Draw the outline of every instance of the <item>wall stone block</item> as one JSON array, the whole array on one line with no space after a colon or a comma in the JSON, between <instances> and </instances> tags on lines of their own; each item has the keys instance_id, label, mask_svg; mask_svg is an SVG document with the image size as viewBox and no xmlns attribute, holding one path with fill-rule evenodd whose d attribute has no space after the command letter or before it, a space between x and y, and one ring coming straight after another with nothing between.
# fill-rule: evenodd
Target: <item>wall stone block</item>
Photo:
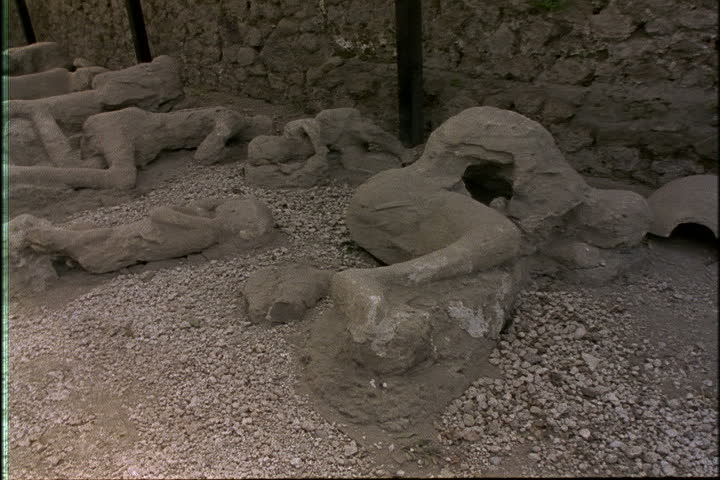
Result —
<instances>
[{"instance_id":1,"label":"wall stone block","mask_svg":"<svg viewBox=\"0 0 720 480\"><path fill-rule=\"evenodd\" d=\"M472 102L516 110L546 124L571 162L584 173L642 182L652 186L682 172L717 172L717 9L716 0L568 0L564 9L542 9L528 0L422 0L427 132ZM391 0L142 0L153 55L168 54L179 59L185 84L194 89L222 91L277 102L292 102L311 114L330 107L353 106L391 132L397 130L394 9ZM27 0L38 40L55 41L64 46L72 57L86 57L90 62L113 69L133 65L135 57L123 0ZM10 46L22 45L24 41L14 2L10 2Z\"/></svg>"}]
</instances>

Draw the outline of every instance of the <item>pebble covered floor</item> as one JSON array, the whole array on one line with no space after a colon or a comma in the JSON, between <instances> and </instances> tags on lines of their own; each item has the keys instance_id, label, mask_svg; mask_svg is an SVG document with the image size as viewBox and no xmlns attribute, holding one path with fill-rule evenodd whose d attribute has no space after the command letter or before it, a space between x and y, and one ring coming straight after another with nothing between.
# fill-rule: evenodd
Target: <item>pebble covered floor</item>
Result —
<instances>
[{"instance_id":1,"label":"pebble covered floor","mask_svg":"<svg viewBox=\"0 0 720 480\"><path fill-rule=\"evenodd\" d=\"M341 426L324 420L313 408L311 400L296 391L298 351L285 337L298 329L297 324L268 328L250 325L239 307L244 280L257 268L291 260L303 260L333 270L378 265L351 243L342 216L354 189L338 185L293 191L270 191L245 185L240 163L203 167L187 162L159 188L128 203L82 212L69 219L71 224L111 225L137 220L155 206L188 202L201 198L253 195L268 203L280 228L290 236L287 244L251 254L207 261L184 261L170 268L134 273L129 269L59 306L10 304L10 471L12 478L46 477L111 478L359 477L403 475L389 453L384 463L369 454L392 449L392 445L363 443L343 434ZM492 476L504 473L553 476L630 475L716 475L718 471L717 387L715 383L717 351L698 341L677 346L673 335L659 343L646 335L642 301L662 302L663 308L686 323L708 311L717 317L717 263L714 271L680 288L655 275L636 275L612 286L614 293L559 284L551 287L531 286L520 298L514 326L500 341L490 360L501 371L497 378L480 378L446 409L437 422L441 462L428 476Z\"/></svg>"}]
</instances>

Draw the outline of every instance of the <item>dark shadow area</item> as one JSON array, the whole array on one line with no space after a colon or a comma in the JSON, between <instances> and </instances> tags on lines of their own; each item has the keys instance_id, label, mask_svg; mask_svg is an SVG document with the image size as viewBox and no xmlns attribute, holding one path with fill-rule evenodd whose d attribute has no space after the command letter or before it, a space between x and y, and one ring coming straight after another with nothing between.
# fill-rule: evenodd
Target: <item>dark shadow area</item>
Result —
<instances>
[{"instance_id":1,"label":"dark shadow area","mask_svg":"<svg viewBox=\"0 0 720 480\"><path fill-rule=\"evenodd\" d=\"M683 223L676 227L669 238L665 238L652 235L647 236L652 249L664 259L670 263L681 264L686 267L698 263L702 265L709 265L717 262L720 243L709 228L695 223Z\"/></svg>"},{"instance_id":2,"label":"dark shadow area","mask_svg":"<svg viewBox=\"0 0 720 480\"><path fill-rule=\"evenodd\" d=\"M675 241L692 244L700 248L717 249L719 244L718 240L710 229L702 225L693 223L684 223L677 226L672 232L670 238Z\"/></svg>"},{"instance_id":3,"label":"dark shadow area","mask_svg":"<svg viewBox=\"0 0 720 480\"><path fill-rule=\"evenodd\" d=\"M509 200L513 196L512 183L512 166L507 166L488 163L486 164L469 166L465 171L462 178L466 188L471 195L473 199L487 205L495 198L502 196Z\"/></svg>"},{"instance_id":4,"label":"dark shadow area","mask_svg":"<svg viewBox=\"0 0 720 480\"><path fill-rule=\"evenodd\" d=\"M353 241L349 240L342 243L343 250L348 253L360 253L367 256L368 259L371 259L376 262L378 267L389 265L380 259L374 256L369 252Z\"/></svg>"},{"instance_id":5,"label":"dark shadow area","mask_svg":"<svg viewBox=\"0 0 720 480\"><path fill-rule=\"evenodd\" d=\"M52 258L52 265L58 277L62 277L76 270L76 266L72 260L69 257L60 256Z\"/></svg>"}]
</instances>

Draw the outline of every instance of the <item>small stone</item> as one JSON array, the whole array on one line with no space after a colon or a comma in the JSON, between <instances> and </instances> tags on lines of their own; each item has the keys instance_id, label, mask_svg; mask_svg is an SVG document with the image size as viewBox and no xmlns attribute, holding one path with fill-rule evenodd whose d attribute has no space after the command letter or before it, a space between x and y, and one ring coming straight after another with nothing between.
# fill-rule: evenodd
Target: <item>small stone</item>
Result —
<instances>
[{"instance_id":1,"label":"small stone","mask_svg":"<svg viewBox=\"0 0 720 480\"><path fill-rule=\"evenodd\" d=\"M617 396L614 392L610 392L606 395L606 399L612 403L616 405L620 405L620 401Z\"/></svg>"},{"instance_id":2,"label":"small stone","mask_svg":"<svg viewBox=\"0 0 720 480\"><path fill-rule=\"evenodd\" d=\"M631 459L634 459L638 457L643 454L643 450L641 447L637 446L633 446L628 448L627 447L624 451L624 452L627 457Z\"/></svg>"},{"instance_id":3,"label":"small stone","mask_svg":"<svg viewBox=\"0 0 720 480\"><path fill-rule=\"evenodd\" d=\"M290 462L291 466L292 466L295 468L300 468L302 464L302 460L298 457L294 457Z\"/></svg>"},{"instance_id":4,"label":"small stone","mask_svg":"<svg viewBox=\"0 0 720 480\"><path fill-rule=\"evenodd\" d=\"M581 389L581 393L585 396L591 398L596 398L600 393L598 389L594 387L582 386Z\"/></svg>"},{"instance_id":5,"label":"small stone","mask_svg":"<svg viewBox=\"0 0 720 480\"><path fill-rule=\"evenodd\" d=\"M600 362L600 358L598 358L592 355L586 353L582 353L581 355L583 359L586 363L588 367L591 371L594 371L598 366Z\"/></svg>"},{"instance_id":6,"label":"small stone","mask_svg":"<svg viewBox=\"0 0 720 480\"><path fill-rule=\"evenodd\" d=\"M622 441L618 440L612 440L614 441L610 442L608 446L611 448L619 449L625 447L625 445Z\"/></svg>"},{"instance_id":7,"label":"small stone","mask_svg":"<svg viewBox=\"0 0 720 480\"><path fill-rule=\"evenodd\" d=\"M343 452L346 457L350 457L355 455L358 451L357 443L354 441L347 445L343 448Z\"/></svg>"},{"instance_id":8,"label":"small stone","mask_svg":"<svg viewBox=\"0 0 720 480\"><path fill-rule=\"evenodd\" d=\"M664 460L662 461L661 462L661 469L663 474L667 476L675 476L676 474L676 469L668 462Z\"/></svg>"},{"instance_id":9,"label":"small stone","mask_svg":"<svg viewBox=\"0 0 720 480\"><path fill-rule=\"evenodd\" d=\"M150 281L156 274L156 272L152 271L146 271L142 273L141 273L139 277L141 281L146 282Z\"/></svg>"},{"instance_id":10,"label":"small stone","mask_svg":"<svg viewBox=\"0 0 720 480\"><path fill-rule=\"evenodd\" d=\"M659 443L661 444L658 444L655 450L658 454L663 455L667 455L670 453L670 449L668 445L663 443Z\"/></svg>"},{"instance_id":11,"label":"small stone","mask_svg":"<svg viewBox=\"0 0 720 480\"><path fill-rule=\"evenodd\" d=\"M574 333L574 337L577 339L581 339L585 337L587 334L587 330L583 327L581 326L577 328Z\"/></svg>"},{"instance_id":12,"label":"small stone","mask_svg":"<svg viewBox=\"0 0 720 480\"><path fill-rule=\"evenodd\" d=\"M445 467L444 467L440 470L439 475L442 478L455 478L455 476L452 471Z\"/></svg>"},{"instance_id":13,"label":"small stone","mask_svg":"<svg viewBox=\"0 0 720 480\"><path fill-rule=\"evenodd\" d=\"M591 432L588 429L584 428L578 432L579 436L583 438L585 441L589 440L591 436Z\"/></svg>"},{"instance_id":14,"label":"small stone","mask_svg":"<svg viewBox=\"0 0 720 480\"><path fill-rule=\"evenodd\" d=\"M650 464L654 464L658 462L659 458L659 457L655 452L647 451L643 453L643 461Z\"/></svg>"},{"instance_id":15,"label":"small stone","mask_svg":"<svg viewBox=\"0 0 720 480\"><path fill-rule=\"evenodd\" d=\"M617 455L611 453L607 455L606 454L605 461L608 464L614 464L618 462L618 458Z\"/></svg>"},{"instance_id":16,"label":"small stone","mask_svg":"<svg viewBox=\"0 0 720 480\"><path fill-rule=\"evenodd\" d=\"M526 360L529 364L533 365L541 363L542 359L542 357L536 354L532 353L528 353L525 357L525 362Z\"/></svg>"},{"instance_id":17,"label":"small stone","mask_svg":"<svg viewBox=\"0 0 720 480\"><path fill-rule=\"evenodd\" d=\"M53 455L47 458L48 462L51 466L55 466L59 465L62 460L58 455Z\"/></svg>"},{"instance_id":18,"label":"small stone","mask_svg":"<svg viewBox=\"0 0 720 480\"><path fill-rule=\"evenodd\" d=\"M469 442L477 442L480 438L480 436L478 432L472 429L467 429L463 431L463 435L462 435L465 440Z\"/></svg>"},{"instance_id":19,"label":"small stone","mask_svg":"<svg viewBox=\"0 0 720 480\"><path fill-rule=\"evenodd\" d=\"M501 458L496 456L494 456L489 459L489 460L492 465L499 465L501 462Z\"/></svg>"},{"instance_id":20,"label":"small stone","mask_svg":"<svg viewBox=\"0 0 720 480\"><path fill-rule=\"evenodd\" d=\"M475 423L475 419L471 414L467 413L465 413L462 418L463 424L467 427L472 427Z\"/></svg>"}]
</instances>

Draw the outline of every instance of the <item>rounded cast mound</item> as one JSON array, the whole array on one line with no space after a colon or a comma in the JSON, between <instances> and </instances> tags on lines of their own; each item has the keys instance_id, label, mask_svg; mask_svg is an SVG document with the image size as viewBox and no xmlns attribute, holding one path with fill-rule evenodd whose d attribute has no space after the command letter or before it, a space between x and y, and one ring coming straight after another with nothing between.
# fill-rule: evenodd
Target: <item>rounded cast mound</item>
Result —
<instances>
[{"instance_id":1,"label":"rounded cast mound","mask_svg":"<svg viewBox=\"0 0 720 480\"><path fill-rule=\"evenodd\" d=\"M653 218L649 232L658 236L669 237L675 228L681 224L688 223L698 224L709 228L717 239L718 235L718 175L696 175L676 179L658 189L647 199L652 211Z\"/></svg>"}]
</instances>

